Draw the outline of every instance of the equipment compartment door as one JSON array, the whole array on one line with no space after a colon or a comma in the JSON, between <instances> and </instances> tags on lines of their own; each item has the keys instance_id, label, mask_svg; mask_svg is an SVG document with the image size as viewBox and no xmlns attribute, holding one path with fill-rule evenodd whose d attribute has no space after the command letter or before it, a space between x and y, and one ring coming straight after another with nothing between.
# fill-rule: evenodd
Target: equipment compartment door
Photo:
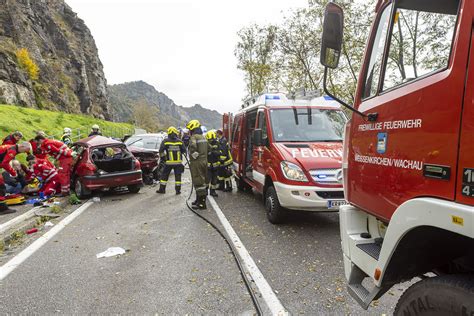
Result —
<instances>
[{"instance_id":1,"label":"equipment compartment door","mask_svg":"<svg viewBox=\"0 0 474 316\"><path fill-rule=\"evenodd\" d=\"M456 197L456 201L465 204L474 205L474 138L474 51L473 47L474 33L474 29L471 33L471 44L469 60L467 67L467 77L465 89L464 105L461 122L461 133L459 151L459 158L457 176Z\"/></svg>"}]
</instances>

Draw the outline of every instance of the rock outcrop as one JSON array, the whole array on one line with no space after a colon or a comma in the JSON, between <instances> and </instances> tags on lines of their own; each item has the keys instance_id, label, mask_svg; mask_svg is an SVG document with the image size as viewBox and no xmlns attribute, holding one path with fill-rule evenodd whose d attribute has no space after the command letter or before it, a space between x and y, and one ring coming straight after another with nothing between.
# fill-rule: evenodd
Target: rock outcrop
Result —
<instances>
[{"instance_id":1,"label":"rock outcrop","mask_svg":"<svg viewBox=\"0 0 474 316\"><path fill-rule=\"evenodd\" d=\"M94 40L89 30L85 24L63 0L0 0L0 103L23 105L24 106L58 110L66 112L91 114L97 117L109 118L107 91L107 85L102 66ZM36 65L40 69L36 78L33 69Z\"/></svg>"},{"instance_id":2,"label":"rock outcrop","mask_svg":"<svg viewBox=\"0 0 474 316\"><path fill-rule=\"evenodd\" d=\"M111 117L115 121L127 122L132 120L133 114L133 108L138 104L145 104L151 108L150 113L156 113L156 119L162 128L172 125L183 127L189 120L194 119L200 120L201 124L209 128L220 128L222 123L222 115L216 111L207 109L198 104L191 107L185 107L176 105L174 101L165 94L156 90L154 87L142 81L135 81L126 83L108 86L108 91Z\"/></svg>"}]
</instances>

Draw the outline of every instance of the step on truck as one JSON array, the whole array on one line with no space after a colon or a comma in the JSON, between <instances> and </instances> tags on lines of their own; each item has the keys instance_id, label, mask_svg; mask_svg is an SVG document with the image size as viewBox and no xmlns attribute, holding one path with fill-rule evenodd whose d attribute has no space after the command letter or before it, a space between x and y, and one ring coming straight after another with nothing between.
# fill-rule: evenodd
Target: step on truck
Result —
<instances>
[{"instance_id":1,"label":"step on truck","mask_svg":"<svg viewBox=\"0 0 474 316\"><path fill-rule=\"evenodd\" d=\"M355 111L346 126L343 159L343 178L346 198L349 204L340 208L340 227L344 264L349 293L366 309L395 284L410 280L416 282L403 293L395 308L395 315L474 315L474 38L474 0L386 0L378 2L359 78L353 107L339 100L345 106ZM338 67L343 37L343 11L337 4L329 3L326 8L321 49L321 63L325 66L325 92L332 95L326 85L329 70Z\"/></svg>"},{"instance_id":2,"label":"step on truck","mask_svg":"<svg viewBox=\"0 0 474 316\"><path fill-rule=\"evenodd\" d=\"M266 93L248 100L236 114L231 125L229 117L224 116L224 131L232 126L230 134L231 152L234 160L233 164L237 185L240 190L253 189L263 195L268 220L273 224L281 223L290 210L317 211L337 211L340 205L345 203L342 187L342 141L344 128L347 118L338 103L327 97L311 97L299 99L289 98L283 93Z\"/></svg>"}]
</instances>

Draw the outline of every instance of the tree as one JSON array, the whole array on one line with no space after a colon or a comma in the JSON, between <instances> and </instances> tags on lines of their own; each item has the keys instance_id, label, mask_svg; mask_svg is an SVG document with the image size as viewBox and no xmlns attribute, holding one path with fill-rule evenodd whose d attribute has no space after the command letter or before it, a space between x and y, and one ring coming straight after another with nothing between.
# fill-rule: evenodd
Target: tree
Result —
<instances>
[{"instance_id":1,"label":"tree","mask_svg":"<svg viewBox=\"0 0 474 316\"><path fill-rule=\"evenodd\" d=\"M157 118L159 111L157 107L148 105L145 100L140 100L133 103L132 109L132 116L134 125L138 127L142 128L150 132L154 132L159 129L158 120Z\"/></svg>"},{"instance_id":2,"label":"tree","mask_svg":"<svg viewBox=\"0 0 474 316\"><path fill-rule=\"evenodd\" d=\"M244 28L238 33L239 39L236 49L236 56L238 60L238 68L244 71L247 85L247 96L262 92L267 88L277 88L289 93L294 93L302 89L322 92L323 67L319 63L319 59L324 13L328 0L308 0L308 7L295 10L282 19L282 23L276 26L264 27L253 25ZM344 40L340 68L329 73L329 87L336 94L346 100L354 100L356 84L371 23L375 0L361 1L356 2L348 0L338 1L345 11ZM258 49L265 46L269 49Z\"/></svg>"},{"instance_id":3,"label":"tree","mask_svg":"<svg viewBox=\"0 0 474 316\"><path fill-rule=\"evenodd\" d=\"M254 95L259 94L270 88L274 59L276 36L276 27L271 25L262 27L254 24L240 30L238 33L239 41L234 52L238 62L237 68L244 72L245 76L247 94L246 98Z\"/></svg>"},{"instance_id":4,"label":"tree","mask_svg":"<svg viewBox=\"0 0 474 316\"><path fill-rule=\"evenodd\" d=\"M32 60L27 49L26 48L22 48L18 50L17 49L16 54L17 60L20 67L22 69L27 72L28 75L31 80L35 81L39 79L39 68L36 63Z\"/></svg>"}]
</instances>

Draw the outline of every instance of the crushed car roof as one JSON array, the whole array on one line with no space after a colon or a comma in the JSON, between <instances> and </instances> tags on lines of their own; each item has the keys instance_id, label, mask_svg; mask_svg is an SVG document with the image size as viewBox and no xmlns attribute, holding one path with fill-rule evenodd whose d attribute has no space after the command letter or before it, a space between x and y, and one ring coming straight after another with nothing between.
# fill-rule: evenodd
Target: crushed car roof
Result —
<instances>
[{"instance_id":1,"label":"crushed car roof","mask_svg":"<svg viewBox=\"0 0 474 316\"><path fill-rule=\"evenodd\" d=\"M79 144L84 145L90 147L102 146L107 145L123 145L123 142L118 141L111 138L106 137L97 135L89 137L77 141L75 144Z\"/></svg>"}]
</instances>

